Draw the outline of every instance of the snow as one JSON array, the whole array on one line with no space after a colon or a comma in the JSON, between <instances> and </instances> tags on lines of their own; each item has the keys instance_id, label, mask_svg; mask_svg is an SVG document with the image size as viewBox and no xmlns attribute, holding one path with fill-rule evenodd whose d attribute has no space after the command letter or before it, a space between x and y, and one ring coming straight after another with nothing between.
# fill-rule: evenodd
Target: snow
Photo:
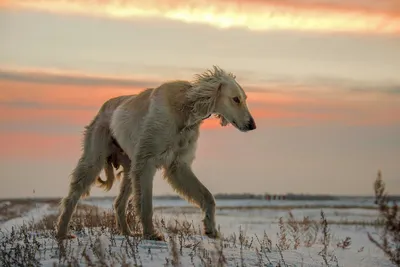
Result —
<instances>
[{"instance_id":1,"label":"snow","mask_svg":"<svg viewBox=\"0 0 400 267\"><path fill-rule=\"evenodd\" d=\"M372 202L367 205L363 202L345 201L274 201L257 200L252 199L248 200L216 200L217 209L216 213L220 220L225 220L226 223L239 221L250 224L278 222L279 217L286 216L289 211L297 218L302 219L305 215L311 219L319 220L321 208L322 208L328 221L332 220L339 221L371 221L375 220L378 214L378 210L363 207L372 207ZM172 213L175 217L183 212L188 216L199 213L199 209L183 200L164 200L154 199L153 204L155 208L155 213L165 214L167 217ZM113 201L110 199L99 200L99 199L90 200L81 201L83 203L95 206L107 210L113 209ZM352 207L357 205L361 208L342 208L345 207ZM302 208L305 204L308 208Z\"/></svg>"},{"instance_id":2,"label":"snow","mask_svg":"<svg viewBox=\"0 0 400 267\"><path fill-rule=\"evenodd\" d=\"M55 212L54 210L51 210L49 205L47 204L41 204L43 205L39 205L35 208L29 211L26 215L9 220L2 224L1 225L1 230L4 232L10 232L12 229L12 227L17 227L28 224L33 221L37 222L39 220L45 216Z\"/></svg>"},{"instance_id":3,"label":"snow","mask_svg":"<svg viewBox=\"0 0 400 267\"><path fill-rule=\"evenodd\" d=\"M299 201L289 200L275 200L269 201L262 199L240 199L236 200L226 199L217 199L215 204L219 207L302 207L306 206L315 207L325 206L326 207L333 207L337 206L344 207L352 207L357 206L361 208L364 207L373 207L374 203L373 199L366 199L368 200L361 199L357 201L355 199L347 200L348 199L340 200L322 200L318 201L306 200ZM154 198L153 203L154 207L194 207L189 203L182 199L162 199ZM81 202L95 205L100 207L109 208L112 204L112 200L108 198L102 199L88 199Z\"/></svg>"},{"instance_id":4,"label":"snow","mask_svg":"<svg viewBox=\"0 0 400 267\"><path fill-rule=\"evenodd\" d=\"M4 202L0 202L0 208L4 208L11 205L11 202L9 201L2 201Z\"/></svg>"},{"instance_id":5,"label":"snow","mask_svg":"<svg viewBox=\"0 0 400 267\"><path fill-rule=\"evenodd\" d=\"M281 240L277 234L281 232L278 223L280 216L286 221L289 210L276 208L276 206L290 205L294 207L290 211L296 219L302 220L305 215L319 222L321 209L315 208L297 208L305 203L269 203L266 209L266 201L251 200L217 201L217 205L231 208L217 210L216 219L225 240L222 246L223 254L226 260L226 266L241 266L243 260L245 266L275 266L279 263L283 266L322 266L324 260L320 253L323 248L319 235L315 244L310 247L305 246L304 242L295 250L292 245L288 250L280 251L276 245ZM83 250L94 261L103 253L105 262L110 265L121 266L122 258L126 255L126 262L132 264L136 262L140 266L172 266L172 244L165 232L166 242L160 242L144 240L139 241L133 238L128 239L134 246L130 246L125 237L113 234L109 229L87 229L76 234L76 239L65 241L66 252L70 259L74 254L81 266L89 266L82 254ZM367 233L376 234L376 229L371 226L349 225L334 224L329 224L330 241L327 251L327 260L331 266L393 266L378 248L369 241ZM205 266L203 261L216 261L209 266L215 266L220 256L218 249L221 245L219 240L212 240L195 232L180 240L179 235L175 237L179 259L181 266ZM164 219L167 223L175 220L192 222L198 230L201 225L202 214L196 209L184 209L191 206L179 200L162 201L154 202L155 208L154 216L155 220ZM347 221L372 221L376 219L377 214L376 210L361 208L342 209L329 207L343 205L336 203L331 203L323 210L328 221L336 222ZM37 242L41 244L40 253L37 257L43 266L52 266L59 261L60 250L55 239L47 233L30 231L31 243ZM19 226L33 219L37 221L44 216L58 211L45 204L33 210L23 217L11 220L1 225L1 230L11 230L12 226ZM96 205L104 209L110 209L112 205L112 200L85 200L80 203ZM350 236L351 245L344 249L337 247L337 243L343 240ZM263 237L266 233L273 244L269 252L266 248ZM246 239L241 247L239 235L241 230ZM252 207L259 205L260 209L244 209L245 205ZM287 238L290 242L292 237L288 234ZM317 206L316 202L308 204ZM3 238L0 233L0 242ZM304 241L304 235L300 237Z\"/></svg>"}]
</instances>

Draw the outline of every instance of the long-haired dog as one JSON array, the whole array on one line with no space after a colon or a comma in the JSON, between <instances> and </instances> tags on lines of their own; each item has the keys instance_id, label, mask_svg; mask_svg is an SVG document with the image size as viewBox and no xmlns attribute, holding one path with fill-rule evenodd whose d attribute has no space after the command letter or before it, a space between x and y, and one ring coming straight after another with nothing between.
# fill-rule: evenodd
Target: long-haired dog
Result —
<instances>
[{"instance_id":1,"label":"long-haired dog","mask_svg":"<svg viewBox=\"0 0 400 267\"><path fill-rule=\"evenodd\" d=\"M205 234L213 239L218 236L215 224L215 201L212 194L198 179L191 169L195 156L196 145L199 135L199 128L204 119L214 115L220 119L220 124L224 126L230 123L240 131L245 132L256 129L256 124L246 105L246 94L233 75L214 65L213 68L195 76L194 81L173 81L162 84L156 88L149 88L135 95L129 95L113 98L104 103L98 113L89 125L85 127L82 155L73 171L68 194L61 202L61 212L58 219L56 236L60 239L74 237L67 234L69 222L79 199L90 192L90 187L96 182L107 191L111 188L115 178L113 169L122 166L123 172L120 190L114 204L117 225L123 235L133 235L127 223L125 214L128 200L133 193L135 210L141 219L144 239L163 240L163 236L155 230L152 222L153 212L152 198L153 192L153 178L157 170L162 168L164 177L179 194L190 202L200 207L205 214L203 221ZM99 175L104 168L107 180L102 180Z\"/></svg>"}]
</instances>

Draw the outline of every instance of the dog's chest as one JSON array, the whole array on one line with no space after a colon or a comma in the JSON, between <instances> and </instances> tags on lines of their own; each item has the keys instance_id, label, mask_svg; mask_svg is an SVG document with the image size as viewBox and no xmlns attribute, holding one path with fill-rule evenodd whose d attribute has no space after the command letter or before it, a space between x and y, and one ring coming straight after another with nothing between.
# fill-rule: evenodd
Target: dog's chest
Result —
<instances>
[{"instance_id":1,"label":"dog's chest","mask_svg":"<svg viewBox=\"0 0 400 267\"><path fill-rule=\"evenodd\" d=\"M191 150L195 145L199 136L199 131L197 130L186 130L188 131L184 131L177 136L175 144L175 148L178 153L180 151L183 152L187 150Z\"/></svg>"},{"instance_id":2,"label":"dog's chest","mask_svg":"<svg viewBox=\"0 0 400 267\"><path fill-rule=\"evenodd\" d=\"M198 129L192 129L186 130L178 134L174 135L169 146L166 148L165 153L161 154L160 163L169 165L176 160L182 161L189 162L193 161L195 154L196 146L199 135Z\"/></svg>"}]
</instances>

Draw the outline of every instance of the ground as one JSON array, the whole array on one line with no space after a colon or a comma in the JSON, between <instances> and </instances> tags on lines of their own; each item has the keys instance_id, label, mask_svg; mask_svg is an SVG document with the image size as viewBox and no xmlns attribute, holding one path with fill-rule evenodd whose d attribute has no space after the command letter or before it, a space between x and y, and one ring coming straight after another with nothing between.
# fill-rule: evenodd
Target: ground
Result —
<instances>
[{"instance_id":1,"label":"ground","mask_svg":"<svg viewBox=\"0 0 400 267\"><path fill-rule=\"evenodd\" d=\"M263 200L255 200L217 201L217 221L222 235L220 240L212 240L203 235L201 220L202 215L197 208L178 200L163 200L155 201L154 221L157 229L165 234L166 242L149 241L131 237L127 238L118 234L115 226L112 208L112 199L96 200L81 200L70 227L77 238L59 243L54 239L54 224L58 212L56 200L38 201L5 201L0 203L1 216L0 251L0 266L275 266L394 266L376 246L369 241L367 232L376 236L381 226L377 220L378 212L371 203L360 203L296 202L285 201L267 202ZM136 216L130 211L128 215L130 225L135 226L134 230L140 232ZM4 212L4 207L13 212Z\"/></svg>"}]
</instances>

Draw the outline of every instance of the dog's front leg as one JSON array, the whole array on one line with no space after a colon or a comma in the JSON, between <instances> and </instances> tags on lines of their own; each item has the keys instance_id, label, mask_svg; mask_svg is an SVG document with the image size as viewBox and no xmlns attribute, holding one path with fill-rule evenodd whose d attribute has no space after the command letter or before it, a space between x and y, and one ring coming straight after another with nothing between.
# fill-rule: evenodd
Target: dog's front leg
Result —
<instances>
[{"instance_id":1,"label":"dog's front leg","mask_svg":"<svg viewBox=\"0 0 400 267\"><path fill-rule=\"evenodd\" d=\"M156 172L156 167L152 159L148 157L146 157L143 151L139 151L135 157L135 163L131 169L131 173L132 181L135 185L140 187L140 190L135 190L136 195L140 192L140 195L135 196L136 202L136 209L139 213L143 229L143 238L153 240L164 240L163 236L155 231L152 219L153 219L153 207L152 203L153 187L153 179Z\"/></svg>"},{"instance_id":2,"label":"dog's front leg","mask_svg":"<svg viewBox=\"0 0 400 267\"><path fill-rule=\"evenodd\" d=\"M201 183L191 169L189 165L185 162L175 162L165 168L164 175L166 179L175 190L189 201L196 205L200 207L205 214L205 216L203 220L205 233L208 237L214 238L218 237L218 233L215 226L215 201L213 196L209 190Z\"/></svg>"}]
</instances>

